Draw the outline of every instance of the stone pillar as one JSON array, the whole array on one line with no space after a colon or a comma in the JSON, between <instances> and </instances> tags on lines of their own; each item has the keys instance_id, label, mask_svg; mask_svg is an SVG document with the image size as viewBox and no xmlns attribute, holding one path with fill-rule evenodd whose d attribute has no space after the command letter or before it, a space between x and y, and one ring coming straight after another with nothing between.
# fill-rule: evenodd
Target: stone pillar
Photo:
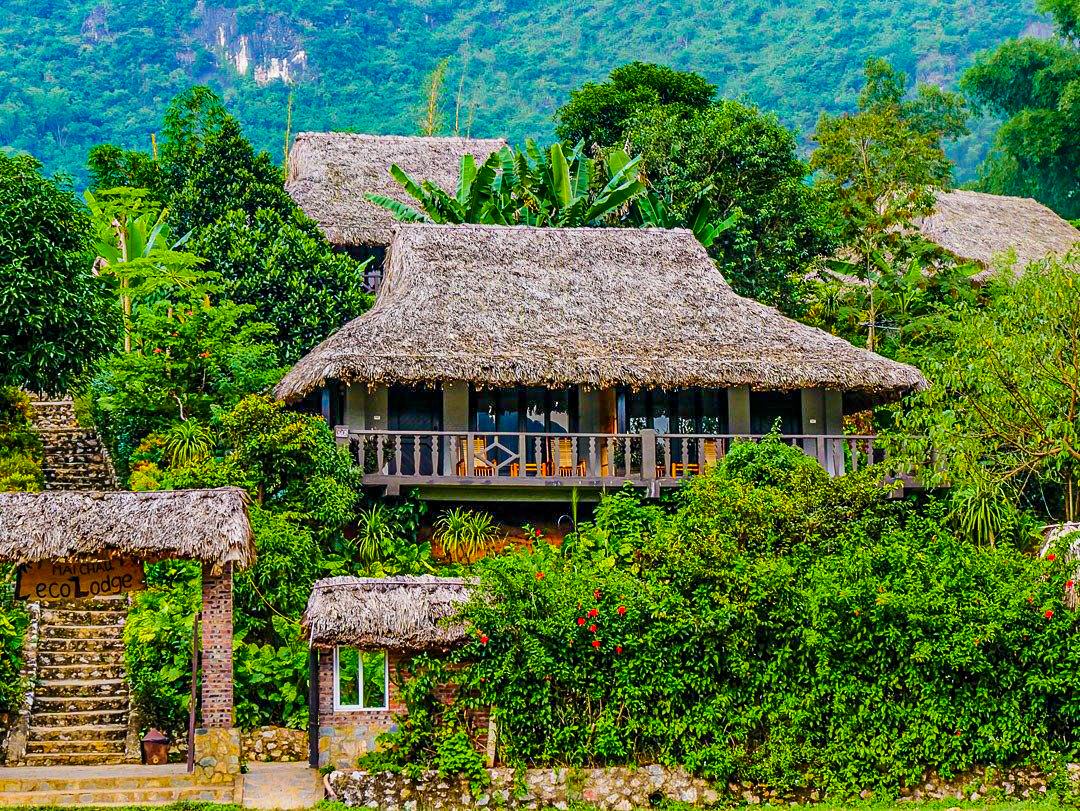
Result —
<instances>
[{"instance_id":1,"label":"stone pillar","mask_svg":"<svg viewBox=\"0 0 1080 811\"><path fill-rule=\"evenodd\" d=\"M217 567L204 564L202 576L202 647L201 726L195 734L196 779L200 782L219 783L228 781L240 772L240 746L239 731L234 727L233 686L233 616L232 563Z\"/></svg>"}]
</instances>

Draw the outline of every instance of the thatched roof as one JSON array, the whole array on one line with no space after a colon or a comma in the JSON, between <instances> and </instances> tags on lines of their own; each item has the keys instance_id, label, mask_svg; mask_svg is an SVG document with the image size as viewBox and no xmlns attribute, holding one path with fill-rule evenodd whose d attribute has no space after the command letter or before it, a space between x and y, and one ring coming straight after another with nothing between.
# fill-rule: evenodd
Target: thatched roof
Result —
<instances>
[{"instance_id":1,"label":"thatched roof","mask_svg":"<svg viewBox=\"0 0 1080 811\"><path fill-rule=\"evenodd\" d=\"M214 564L230 562L243 569L254 561L255 553L244 490L236 488L138 492L47 491L40 493L0 493L0 560L18 564L118 554L150 559L183 558Z\"/></svg>"},{"instance_id":2,"label":"thatched roof","mask_svg":"<svg viewBox=\"0 0 1080 811\"><path fill-rule=\"evenodd\" d=\"M560 229L467 225L400 224L387 258L384 282L374 308L327 339L297 363L276 388L277 397L293 401L331 381L374 384L462 381L490 385L675 387L748 385L757 390L792 390L811 386L843 390L854 404L893 400L926 384L917 369L888 360L827 333L786 318L776 310L735 294L688 230L601 228Z\"/></svg>"},{"instance_id":3,"label":"thatched roof","mask_svg":"<svg viewBox=\"0 0 1080 811\"><path fill-rule=\"evenodd\" d=\"M388 172L395 163L418 181L428 180L451 192L457 186L461 157L471 153L480 163L505 145L506 140L431 137L383 136L343 133L304 133L297 135L289 155L286 189L304 212L318 223L331 243L338 246L384 246L390 244L393 214L366 199L368 193L391 197L405 203L415 204Z\"/></svg>"},{"instance_id":4,"label":"thatched roof","mask_svg":"<svg viewBox=\"0 0 1080 811\"><path fill-rule=\"evenodd\" d=\"M1014 250L1016 256L1015 269L1021 271L1031 262L1046 259L1048 255L1062 256L1080 241L1080 231L1048 208L1032 199L958 190L937 193L936 209L933 214L916 223L924 237L962 260L975 261L990 269L995 258Z\"/></svg>"},{"instance_id":5,"label":"thatched roof","mask_svg":"<svg viewBox=\"0 0 1080 811\"><path fill-rule=\"evenodd\" d=\"M329 647L340 644L371 648L389 648L397 650L419 650L444 648L454 645L464 638L465 630L461 625L447 621L469 597L466 580L425 576L378 578L336 577L315 582L302 621L303 632L313 647Z\"/></svg>"}]
</instances>

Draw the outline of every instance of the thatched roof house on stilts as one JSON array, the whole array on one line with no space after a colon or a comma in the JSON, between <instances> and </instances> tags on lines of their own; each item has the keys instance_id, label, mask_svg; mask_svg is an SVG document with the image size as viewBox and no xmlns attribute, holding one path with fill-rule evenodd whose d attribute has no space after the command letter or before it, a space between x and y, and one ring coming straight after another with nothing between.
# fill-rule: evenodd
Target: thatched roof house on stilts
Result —
<instances>
[{"instance_id":1,"label":"thatched roof house on stilts","mask_svg":"<svg viewBox=\"0 0 1080 811\"><path fill-rule=\"evenodd\" d=\"M486 497L495 484L552 496L551 485L565 484L588 490L635 481L655 491L721 457L732 440L766 434L779 419L784 432L837 473L851 455L841 424L843 414L897 399L927 384L920 372L802 324L731 290L699 242L686 230L598 228L549 229L518 226L396 224L382 289L374 307L324 341L294 366L277 387L276 396L291 403L319 390L331 391L327 416L343 437L355 443L366 468L366 483L394 492L401 487L474 486L472 497Z\"/></svg>"}]
</instances>

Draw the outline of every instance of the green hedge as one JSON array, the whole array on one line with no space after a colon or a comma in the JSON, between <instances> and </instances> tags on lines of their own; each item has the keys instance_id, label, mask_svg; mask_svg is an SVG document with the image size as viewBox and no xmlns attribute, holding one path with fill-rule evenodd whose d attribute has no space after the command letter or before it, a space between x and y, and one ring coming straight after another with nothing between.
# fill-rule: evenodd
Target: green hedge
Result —
<instances>
[{"instance_id":1,"label":"green hedge","mask_svg":"<svg viewBox=\"0 0 1080 811\"><path fill-rule=\"evenodd\" d=\"M460 656L473 662L463 675L468 694L495 707L507 759L524 764L681 763L711 778L761 781L781 789L811 785L841 794L869 787L886 795L933 768L948 776L977 764L1006 765L1075 755L1080 725L1080 646L1076 614L1063 605L1076 567L1007 546L979 547L952 530L945 503L929 496L893 501L869 475L833 479L768 442L740 449L719 469L686 485L665 509L640 505L630 491L606 497L591 523L559 551L540 543L535 550L487 560L480 568L485 591L466 610L471 639ZM402 758L404 734L389 741Z\"/></svg>"}]
</instances>

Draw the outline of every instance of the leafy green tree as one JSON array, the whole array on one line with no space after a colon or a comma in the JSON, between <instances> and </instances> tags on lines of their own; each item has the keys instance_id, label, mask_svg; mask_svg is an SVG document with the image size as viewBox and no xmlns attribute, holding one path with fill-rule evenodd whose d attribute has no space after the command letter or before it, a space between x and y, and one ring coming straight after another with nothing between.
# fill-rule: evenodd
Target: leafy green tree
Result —
<instances>
[{"instance_id":1,"label":"leafy green tree","mask_svg":"<svg viewBox=\"0 0 1080 811\"><path fill-rule=\"evenodd\" d=\"M556 112L556 134L565 145L583 142L589 146L610 147L622 145L627 127L634 118L651 112L658 107L673 107L685 112L703 109L712 102L717 88L696 73L679 71L666 66L635 61L614 69L604 83L587 83L571 92L569 101Z\"/></svg>"},{"instance_id":2,"label":"leafy green tree","mask_svg":"<svg viewBox=\"0 0 1080 811\"><path fill-rule=\"evenodd\" d=\"M122 149L112 144L97 144L90 149L87 156L87 168L90 178L90 190L95 192L100 190L118 188L142 188L154 190L159 194L161 185L160 163L150 155L139 151Z\"/></svg>"},{"instance_id":3,"label":"leafy green tree","mask_svg":"<svg viewBox=\"0 0 1080 811\"><path fill-rule=\"evenodd\" d=\"M1058 38L1048 39L1025 38L1009 40L992 51L980 55L962 77L961 88L985 113L1005 119L996 135L992 152L980 169L978 188L993 193L1035 197L1068 219L1080 217L1080 50L1078 40L1080 14L1075 0L1039 0L1039 9L1053 14L1057 26Z\"/></svg>"},{"instance_id":4,"label":"leafy green tree","mask_svg":"<svg viewBox=\"0 0 1080 811\"><path fill-rule=\"evenodd\" d=\"M647 185L681 224L691 225L704 202L715 217L735 219L714 241L710 250L725 278L741 293L794 313L800 309L798 276L814 257L830 248L817 192L803 183L808 169L798 155L796 138L772 116L735 101L721 101L688 115L678 109L656 108L632 122L626 136L629 153L639 155Z\"/></svg>"},{"instance_id":5,"label":"leafy green tree","mask_svg":"<svg viewBox=\"0 0 1080 811\"><path fill-rule=\"evenodd\" d=\"M925 371L934 385L915 398L900 424L902 434L924 438L906 440L909 452L928 482L1003 492L1015 502L1025 503L1049 519L1060 515L1071 521L1080 519L1080 286L1077 282L1080 256L1074 255L1063 260L1033 265L1014 283L1011 275L996 282L987 307L960 311L953 341Z\"/></svg>"},{"instance_id":6,"label":"leafy green tree","mask_svg":"<svg viewBox=\"0 0 1080 811\"><path fill-rule=\"evenodd\" d=\"M866 288L866 346L871 349L877 348L880 301L877 292L883 278L920 271L932 247L914 231L914 221L934 211L936 190L948 187L952 169L941 141L963 135L966 112L962 99L939 90L922 87L909 99L905 76L880 60L871 60L866 67L866 84L860 97L858 113L836 116L822 115L814 139L818 143L809 163L816 174L817 185L830 197L835 210L834 227L842 250L825 263L833 271L853 278Z\"/></svg>"},{"instance_id":7,"label":"leafy green tree","mask_svg":"<svg viewBox=\"0 0 1080 811\"><path fill-rule=\"evenodd\" d=\"M20 386L39 391L64 392L91 367L96 359L111 349L118 335L118 319L108 282L92 273L91 222L63 181L43 177L38 162L29 156L10 157L0 154L0 386Z\"/></svg>"},{"instance_id":8,"label":"leafy green tree","mask_svg":"<svg viewBox=\"0 0 1080 811\"><path fill-rule=\"evenodd\" d=\"M205 425L218 409L229 409L251 392L267 391L282 375L276 350L269 340L274 328L252 320L253 307L225 302L215 305L203 300L178 298L162 300L134 311L132 352L115 354L103 361L90 386L94 423L109 444L121 473L126 473L127 461L140 442L153 432L164 431L176 423L193 419Z\"/></svg>"}]
</instances>

